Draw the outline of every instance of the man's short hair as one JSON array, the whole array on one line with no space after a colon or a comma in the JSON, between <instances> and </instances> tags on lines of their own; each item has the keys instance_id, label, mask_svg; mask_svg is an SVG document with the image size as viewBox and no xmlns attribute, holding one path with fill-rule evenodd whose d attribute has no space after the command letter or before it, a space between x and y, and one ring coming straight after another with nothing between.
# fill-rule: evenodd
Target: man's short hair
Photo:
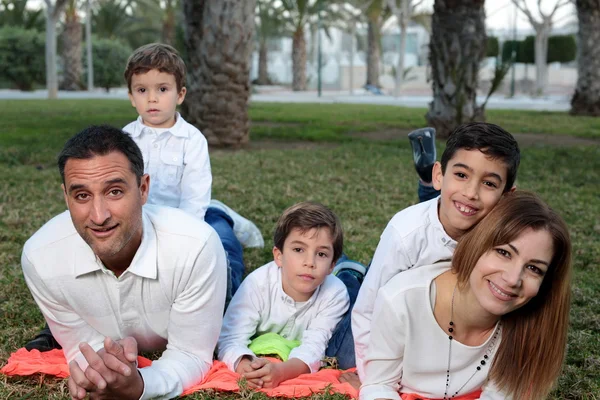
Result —
<instances>
[{"instance_id":1,"label":"man's short hair","mask_svg":"<svg viewBox=\"0 0 600 400\"><path fill-rule=\"evenodd\" d=\"M461 125L454 130L450 135L447 141L446 146L441 158L441 165L442 173L445 174L446 168L448 163L453 157L457 151L461 149L468 150L478 150L490 158L500 160L506 164L507 168L507 180L503 192L508 192L513 186L516 179L518 167L520 163L520 150L517 142L511 134L499 126L491 123L475 122Z\"/></svg>"},{"instance_id":2,"label":"man's short hair","mask_svg":"<svg viewBox=\"0 0 600 400\"><path fill-rule=\"evenodd\" d=\"M58 157L58 167L64 184L65 182L64 168L69 159L90 159L96 156L103 156L115 151L124 154L129 161L131 170L136 175L138 186L144 173L144 165L142 153L139 148L130 135L117 128L107 125L99 125L86 128L69 139L62 150Z\"/></svg>"},{"instance_id":3,"label":"man's short hair","mask_svg":"<svg viewBox=\"0 0 600 400\"><path fill-rule=\"evenodd\" d=\"M133 75L142 74L154 69L174 76L176 83L178 93L185 86L186 70L185 64L175 48L169 45L158 43L151 43L140 47L134 51L128 59L124 74L125 79L130 93L131 93L131 84Z\"/></svg>"},{"instance_id":4,"label":"man's short hair","mask_svg":"<svg viewBox=\"0 0 600 400\"><path fill-rule=\"evenodd\" d=\"M330 232L334 254L332 259L336 262L341 255L343 250L343 235L341 223L339 219L335 213L327 207L317 202L300 202L286 209L280 217L277 222L274 234L274 246L283 251L284 242L293 229L298 229L303 233L315 228L327 227Z\"/></svg>"}]
</instances>

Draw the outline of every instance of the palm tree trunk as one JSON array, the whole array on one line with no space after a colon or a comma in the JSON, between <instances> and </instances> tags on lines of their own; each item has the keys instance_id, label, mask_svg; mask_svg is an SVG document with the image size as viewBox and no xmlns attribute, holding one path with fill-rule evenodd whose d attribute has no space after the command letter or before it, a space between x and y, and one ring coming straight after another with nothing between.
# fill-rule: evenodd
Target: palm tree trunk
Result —
<instances>
[{"instance_id":1,"label":"palm tree trunk","mask_svg":"<svg viewBox=\"0 0 600 400\"><path fill-rule=\"evenodd\" d=\"M367 60L367 80L366 84L379 87L380 56L381 52L381 27L378 21L369 21L368 26L368 41L367 45L368 49Z\"/></svg>"},{"instance_id":2,"label":"palm tree trunk","mask_svg":"<svg viewBox=\"0 0 600 400\"><path fill-rule=\"evenodd\" d=\"M259 42L259 49L258 72L258 76L257 83L260 85L269 85L268 68L268 55L266 39L261 39Z\"/></svg>"},{"instance_id":3,"label":"palm tree trunk","mask_svg":"<svg viewBox=\"0 0 600 400\"><path fill-rule=\"evenodd\" d=\"M433 100L430 105L426 118L429 125L435 128L440 137L447 137L458 125L470 121L484 120L483 110L476 105L476 93L478 82L479 65L485 54L486 42L484 0L435 0L432 21L432 34L430 42L430 60L432 75Z\"/></svg>"},{"instance_id":4,"label":"palm tree trunk","mask_svg":"<svg viewBox=\"0 0 600 400\"><path fill-rule=\"evenodd\" d=\"M600 116L600 0L577 0L576 4L579 21L578 46L578 78L575 92L571 101L571 114L579 115Z\"/></svg>"},{"instance_id":5,"label":"palm tree trunk","mask_svg":"<svg viewBox=\"0 0 600 400\"><path fill-rule=\"evenodd\" d=\"M293 35L292 52L292 75L293 73L292 88L295 91L305 91L307 87L306 74L306 40L304 34L304 26L299 25Z\"/></svg>"},{"instance_id":6,"label":"palm tree trunk","mask_svg":"<svg viewBox=\"0 0 600 400\"><path fill-rule=\"evenodd\" d=\"M175 4L173 4L176 0L167 0L165 7L165 11L162 28L162 38L163 42L170 45L174 45L175 41Z\"/></svg>"},{"instance_id":7,"label":"palm tree trunk","mask_svg":"<svg viewBox=\"0 0 600 400\"><path fill-rule=\"evenodd\" d=\"M81 80L83 68L82 63L82 27L77 15L67 15L65 26L62 34L63 56L64 63L62 89L72 91L81 90L83 86Z\"/></svg>"},{"instance_id":8,"label":"palm tree trunk","mask_svg":"<svg viewBox=\"0 0 600 400\"><path fill-rule=\"evenodd\" d=\"M248 100L250 95L249 71L254 27L255 0L238 1L234 0L183 0L186 48L189 60L186 99L182 106L182 111L188 122L198 127L208 140L208 145L237 148L249 142Z\"/></svg>"}]
</instances>

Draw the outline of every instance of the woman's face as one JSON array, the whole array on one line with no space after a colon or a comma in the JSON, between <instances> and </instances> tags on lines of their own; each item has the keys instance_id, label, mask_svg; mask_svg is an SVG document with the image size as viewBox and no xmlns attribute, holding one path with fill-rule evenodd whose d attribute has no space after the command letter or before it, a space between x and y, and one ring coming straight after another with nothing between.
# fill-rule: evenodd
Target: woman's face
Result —
<instances>
[{"instance_id":1,"label":"woman's face","mask_svg":"<svg viewBox=\"0 0 600 400\"><path fill-rule=\"evenodd\" d=\"M489 313L498 317L511 312L525 305L538 293L553 256L553 245L551 236L545 229L539 230L527 229L511 242L503 245L496 246L482 255L471 273L469 281L470 287L481 306Z\"/></svg>"}]
</instances>

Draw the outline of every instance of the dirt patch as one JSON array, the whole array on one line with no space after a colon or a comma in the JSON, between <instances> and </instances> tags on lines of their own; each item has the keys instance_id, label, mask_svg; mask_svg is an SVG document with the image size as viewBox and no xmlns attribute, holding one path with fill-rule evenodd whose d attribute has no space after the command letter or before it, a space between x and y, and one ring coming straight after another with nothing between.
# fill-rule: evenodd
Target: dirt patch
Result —
<instances>
[{"instance_id":1,"label":"dirt patch","mask_svg":"<svg viewBox=\"0 0 600 400\"><path fill-rule=\"evenodd\" d=\"M581 138L567 135L560 135L525 133L512 134L518 142L520 146L527 147L541 144L555 146L600 145L600 139ZM363 138L375 141L383 141L406 140L407 134L412 131L409 129L385 129L381 130L366 132L353 132L348 135L354 137Z\"/></svg>"},{"instance_id":2,"label":"dirt patch","mask_svg":"<svg viewBox=\"0 0 600 400\"><path fill-rule=\"evenodd\" d=\"M261 127L271 127L275 128L284 127L296 127L304 125L304 123L292 122L283 122L261 121L252 121L250 126Z\"/></svg>"},{"instance_id":3,"label":"dirt patch","mask_svg":"<svg viewBox=\"0 0 600 400\"><path fill-rule=\"evenodd\" d=\"M251 139L249 144L241 148L241 149L246 151L269 150L274 149L297 150L331 149L339 146L339 143L323 142L295 141L264 139L257 139L255 140ZM240 150L240 149L235 149L211 148L210 149L210 153L222 153Z\"/></svg>"}]
</instances>

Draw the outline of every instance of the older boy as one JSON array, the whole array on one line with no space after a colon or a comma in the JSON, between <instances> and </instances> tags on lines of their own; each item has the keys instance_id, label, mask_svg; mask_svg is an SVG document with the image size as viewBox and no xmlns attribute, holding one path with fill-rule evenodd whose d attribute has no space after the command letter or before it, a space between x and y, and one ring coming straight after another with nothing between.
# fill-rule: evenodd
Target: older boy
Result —
<instances>
[{"instance_id":1,"label":"older boy","mask_svg":"<svg viewBox=\"0 0 600 400\"><path fill-rule=\"evenodd\" d=\"M318 203L304 202L288 208L278 220L274 236L273 261L257 269L246 278L233 298L227 310L218 344L218 358L226 363L229 368L245 377L253 387L275 387L281 382L305 373L312 373L318 371L328 343L334 329L349 307L349 296L345 285L336 277L330 274L342 252L343 240L341 224L336 215L326 207ZM257 358L249 346L251 340L266 333L275 333L289 340L300 340L300 345L292 350L287 361L280 363L269 363L267 359Z\"/></svg>"},{"instance_id":2,"label":"older boy","mask_svg":"<svg viewBox=\"0 0 600 400\"><path fill-rule=\"evenodd\" d=\"M439 197L410 207L396 214L383 232L352 312L352 329L354 340L358 377L363 378L365 357L369 340L371 319L377 291L394 276L402 271L452 258L457 239L487 215L505 193L513 190L520 158L519 146L513 136L497 125L486 123L470 123L458 127L449 137L441 161L434 164L432 176L434 187L442 192Z\"/></svg>"}]
</instances>

